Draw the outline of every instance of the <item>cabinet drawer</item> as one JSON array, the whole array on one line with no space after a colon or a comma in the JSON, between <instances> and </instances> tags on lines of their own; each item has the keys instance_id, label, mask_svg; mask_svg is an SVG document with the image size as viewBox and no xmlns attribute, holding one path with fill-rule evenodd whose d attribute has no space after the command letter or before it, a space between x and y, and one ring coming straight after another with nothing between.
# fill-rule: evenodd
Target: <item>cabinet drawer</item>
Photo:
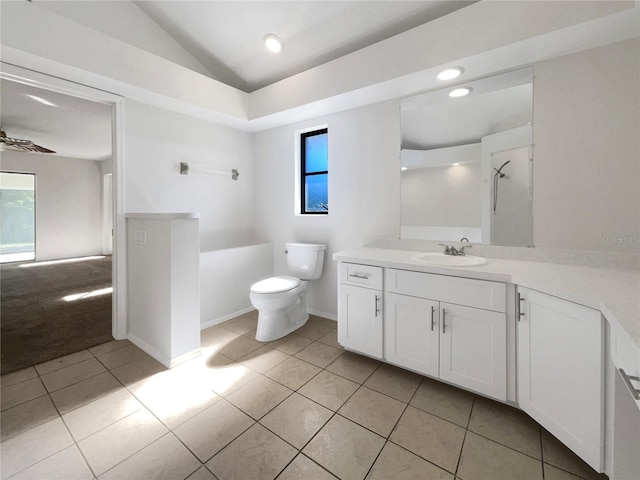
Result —
<instances>
[{"instance_id":1,"label":"cabinet drawer","mask_svg":"<svg viewBox=\"0 0 640 480\"><path fill-rule=\"evenodd\" d=\"M346 263L340 263L340 283L365 287L380 290L382 289L383 269L380 267L366 265Z\"/></svg>"},{"instance_id":2,"label":"cabinet drawer","mask_svg":"<svg viewBox=\"0 0 640 480\"><path fill-rule=\"evenodd\" d=\"M387 269L385 281L386 291L460 305L500 312L506 312L506 285L502 283L432 274L392 269Z\"/></svg>"}]
</instances>

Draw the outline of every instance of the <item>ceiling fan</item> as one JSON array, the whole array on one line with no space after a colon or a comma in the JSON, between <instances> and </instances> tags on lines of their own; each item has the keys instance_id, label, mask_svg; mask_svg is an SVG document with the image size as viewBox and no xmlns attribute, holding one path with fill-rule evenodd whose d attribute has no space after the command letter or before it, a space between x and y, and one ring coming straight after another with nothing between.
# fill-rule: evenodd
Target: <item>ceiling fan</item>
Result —
<instances>
[{"instance_id":1,"label":"ceiling fan","mask_svg":"<svg viewBox=\"0 0 640 480\"><path fill-rule=\"evenodd\" d=\"M38 145L33 142L33 141L25 139L12 138L7 136L4 130L0 130L0 151L9 150L23 151L41 153L57 153L54 151Z\"/></svg>"}]
</instances>

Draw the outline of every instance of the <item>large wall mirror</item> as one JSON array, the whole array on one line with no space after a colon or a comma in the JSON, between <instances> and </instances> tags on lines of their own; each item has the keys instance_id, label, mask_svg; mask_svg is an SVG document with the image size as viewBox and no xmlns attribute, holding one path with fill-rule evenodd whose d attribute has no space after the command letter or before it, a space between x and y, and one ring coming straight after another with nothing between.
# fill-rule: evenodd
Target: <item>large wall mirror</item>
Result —
<instances>
[{"instance_id":1,"label":"large wall mirror","mask_svg":"<svg viewBox=\"0 0 640 480\"><path fill-rule=\"evenodd\" d=\"M533 246L532 186L532 69L527 68L408 98L401 100L402 141L401 160L401 238L458 241L465 238L471 242L496 245ZM458 87L467 87L470 91L466 96L452 97L448 94Z\"/></svg>"}]
</instances>

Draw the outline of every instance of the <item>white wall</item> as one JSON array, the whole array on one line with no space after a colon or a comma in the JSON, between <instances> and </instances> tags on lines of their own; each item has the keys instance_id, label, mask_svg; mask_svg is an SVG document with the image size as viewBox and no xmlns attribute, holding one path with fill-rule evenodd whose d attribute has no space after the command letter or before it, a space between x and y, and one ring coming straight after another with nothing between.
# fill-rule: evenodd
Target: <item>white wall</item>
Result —
<instances>
[{"instance_id":1,"label":"white wall","mask_svg":"<svg viewBox=\"0 0 640 480\"><path fill-rule=\"evenodd\" d=\"M543 62L534 66L534 158L533 173L534 245L544 247L631 252L640 251L640 143L638 139L640 127L640 42L636 39Z\"/></svg>"},{"instance_id":2,"label":"white wall","mask_svg":"<svg viewBox=\"0 0 640 480\"><path fill-rule=\"evenodd\" d=\"M231 128L127 100L125 106L125 151L124 192L125 212L195 212L200 213L200 249L204 251L250 244L256 240L254 220L253 165L252 158L251 135ZM191 174L187 176L179 174L179 162L187 162L191 165L198 164L211 168L238 169L240 174L238 181L231 180L231 173L224 176Z\"/></svg>"},{"instance_id":3,"label":"white wall","mask_svg":"<svg viewBox=\"0 0 640 480\"><path fill-rule=\"evenodd\" d=\"M443 226L466 227L481 227L481 167L478 155L477 161L473 163L468 163L455 166L450 165L437 167L412 169L402 172L402 204L401 221L403 226Z\"/></svg>"},{"instance_id":4,"label":"white wall","mask_svg":"<svg viewBox=\"0 0 640 480\"><path fill-rule=\"evenodd\" d=\"M365 235L399 237L400 189L400 132L399 101L390 101L255 134L253 139L255 168L255 191L256 223L261 231L274 246L274 268L277 274L286 273L285 243L290 241L327 243L324 268L321 279L312 282L308 299L309 309L335 316L337 309L336 266L331 257L334 252L361 246ZM329 215L295 216L294 211L294 170L295 160L294 141L296 130L327 124L329 128Z\"/></svg>"},{"instance_id":5,"label":"white wall","mask_svg":"<svg viewBox=\"0 0 640 480\"><path fill-rule=\"evenodd\" d=\"M100 162L95 161L10 151L4 151L2 155L2 171L36 173L36 260L55 259L100 254L102 250L101 229L101 181Z\"/></svg>"}]
</instances>

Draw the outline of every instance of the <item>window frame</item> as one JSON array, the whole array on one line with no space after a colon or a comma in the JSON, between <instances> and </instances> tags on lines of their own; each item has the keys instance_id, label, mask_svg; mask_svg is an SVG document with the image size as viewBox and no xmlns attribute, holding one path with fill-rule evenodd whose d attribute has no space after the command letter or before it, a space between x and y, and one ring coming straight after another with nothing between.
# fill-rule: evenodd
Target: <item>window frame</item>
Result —
<instances>
[{"instance_id":1,"label":"window frame","mask_svg":"<svg viewBox=\"0 0 640 480\"><path fill-rule=\"evenodd\" d=\"M306 178L310 176L321 175L327 175L327 189L328 187L328 177L329 173L328 166L328 157L327 160L327 170L308 173L306 171L306 139L314 136L326 134L327 136L327 148L328 146L328 126L323 126L299 133L299 141L300 145L299 154L299 164L300 174L298 179L299 203L300 206L299 211L299 215L328 215L329 211L307 211L306 198Z\"/></svg>"}]
</instances>

